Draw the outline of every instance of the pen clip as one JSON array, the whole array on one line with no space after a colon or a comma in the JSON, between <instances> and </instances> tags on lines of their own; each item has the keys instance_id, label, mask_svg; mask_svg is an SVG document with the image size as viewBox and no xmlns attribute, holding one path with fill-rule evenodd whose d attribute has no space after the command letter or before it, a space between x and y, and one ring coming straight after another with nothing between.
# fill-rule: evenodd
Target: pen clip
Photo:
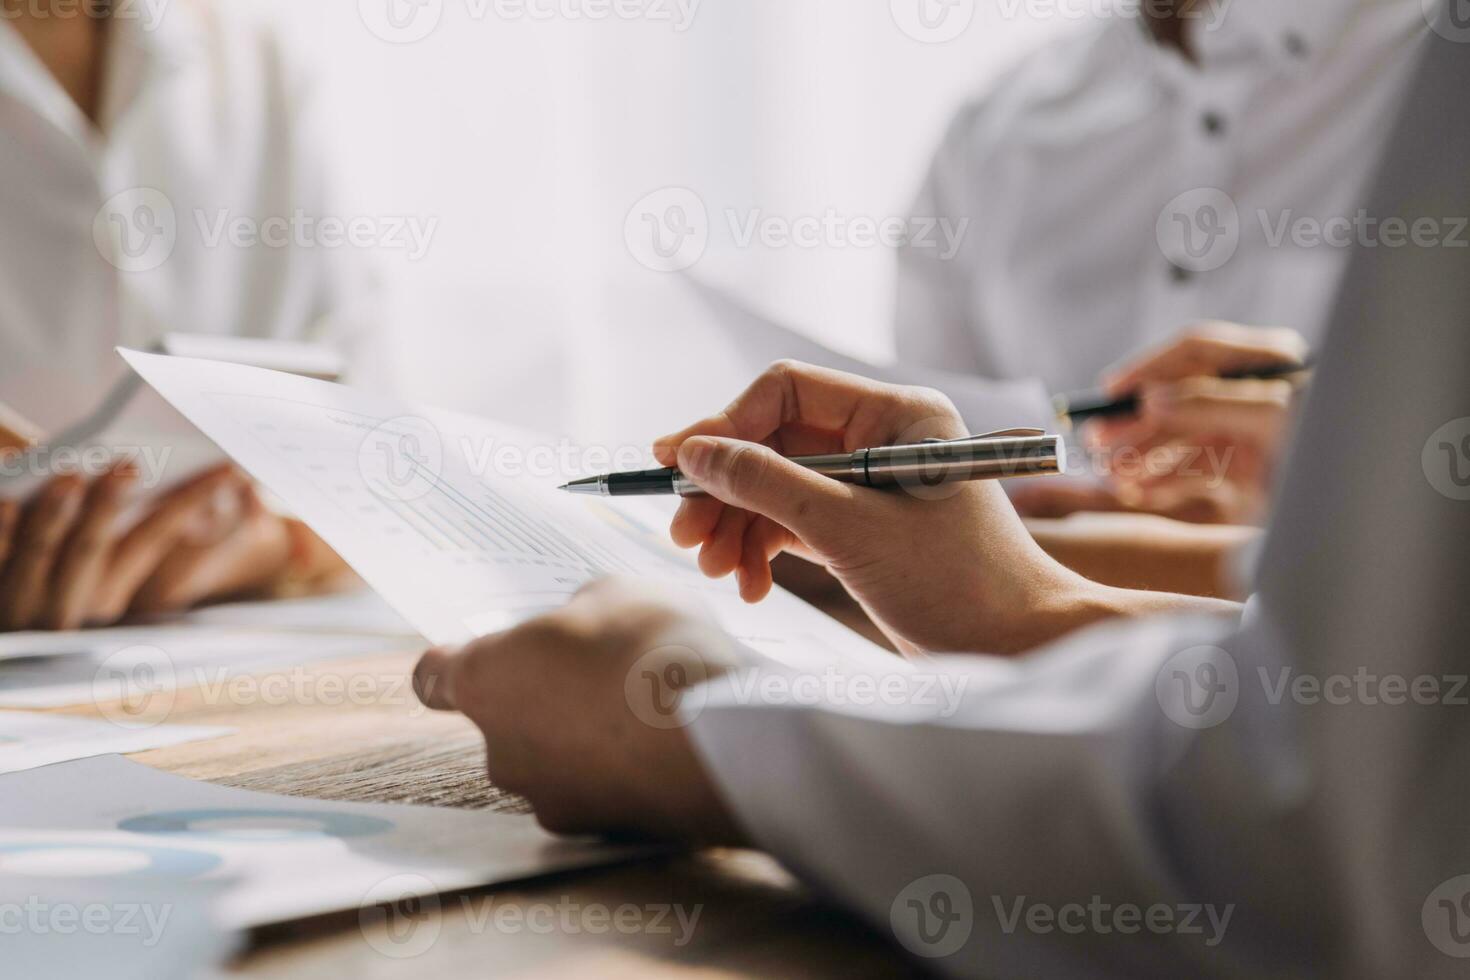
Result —
<instances>
[{"instance_id":1,"label":"pen clip","mask_svg":"<svg viewBox=\"0 0 1470 980\"><path fill-rule=\"evenodd\" d=\"M1035 438L1044 436L1046 433L1044 429L1024 427L995 431L982 434L974 434L951 440L944 440L935 438L925 439L924 443L947 444L965 443L1004 438Z\"/></svg>"}]
</instances>

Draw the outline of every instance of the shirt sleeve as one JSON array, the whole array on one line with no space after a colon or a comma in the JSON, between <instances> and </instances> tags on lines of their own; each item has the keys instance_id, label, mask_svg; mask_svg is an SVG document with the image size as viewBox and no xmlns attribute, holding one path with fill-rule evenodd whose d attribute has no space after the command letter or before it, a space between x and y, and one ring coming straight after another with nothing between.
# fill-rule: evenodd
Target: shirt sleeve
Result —
<instances>
[{"instance_id":1,"label":"shirt sleeve","mask_svg":"<svg viewBox=\"0 0 1470 980\"><path fill-rule=\"evenodd\" d=\"M1285 950L1274 924L1280 914L1300 923L1292 903L1312 897L1289 883L1314 880L1310 855L1257 833L1296 808L1302 792L1301 763L1290 743L1269 738L1270 708L1238 683L1242 671L1255 671L1267 648L1244 640L1234 621L1205 619L1107 626L1082 633L1049 651L1017 663L965 657L930 661L903 675L903 684L827 679L820 704L803 703L798 685L753 684L752 666L714 682L690 730L722 793L753 840L946 972L964 976L1127 977L1245 975L1261 943ZM1285 883L1273 895L1247 889L1257 873ZM1218 691L1199 679L1220 678Z\"/></svg>"},{"instance_id":2,"label":"shirt sleeve","mask_svg":"<svg viewBox=\"0 0 1470 980\"><path fill-rule=\"evenodd\" d=\"M770 698L780 685L751 685L739 669L715 681L688 730L727 802L754 840L947 974L981 977L1449 978L1461 975L1470 950L1470 835L1466 835L1470 637L1470 260L1463 249L1417 244L1357 251L1317 373L1258 572L1257 591L1241 619L1109 623L1013 663L964 658L922 664L885 698L839 683L814 700ZM1373 221L1423 222L1470 212L1470 186L1462 177L1470 136L1456 101L1470 80L1461 45L1435 36L1367 210Z\"/></svg>"}]
</instances>

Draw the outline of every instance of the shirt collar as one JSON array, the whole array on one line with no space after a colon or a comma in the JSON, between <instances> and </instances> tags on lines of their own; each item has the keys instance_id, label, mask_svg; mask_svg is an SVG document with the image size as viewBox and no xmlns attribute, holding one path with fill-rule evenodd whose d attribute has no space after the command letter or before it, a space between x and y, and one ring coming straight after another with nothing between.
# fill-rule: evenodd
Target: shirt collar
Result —
<instances>
[{"instance_id":1,"label":"shirt collar","mask_svg":"<svg viewBox=\"0 0 1470 980\"><path fill-rule=\"evenodd\" d=\"M86 126L86 121L77 106L16 29L6 19L0 19L0 90L31 109L37 114L65 131L74 132Z\"/></svg>"},{"instance_id":2,"label":"shirt collar","mask_svg":"<svg viewBox=\"0 0 1470 980\"><path fill-rule=\"evenodd\" d=\"M100 121L104 133L134 104L146 86L202 55L202 12L195 0L139 0L121 6L108 25L109 34ZM97 138L96 130L18 32L9 22L0 18L0 89L61 129L84 142Z\"/></svg>"},{"instance_id":3,"label":"shirt collar","mask_svg":"<svg viewBox=\"0 0 1470 980\"><path fill-rule=\"evenodd\" d=\"M206 14L195 0L138 0L122 6L113 18L109 60L100 118L103 130L108 132L137 100L148 85L170 75L204 54L202 18Z\"/></svg>"}]
</instances>

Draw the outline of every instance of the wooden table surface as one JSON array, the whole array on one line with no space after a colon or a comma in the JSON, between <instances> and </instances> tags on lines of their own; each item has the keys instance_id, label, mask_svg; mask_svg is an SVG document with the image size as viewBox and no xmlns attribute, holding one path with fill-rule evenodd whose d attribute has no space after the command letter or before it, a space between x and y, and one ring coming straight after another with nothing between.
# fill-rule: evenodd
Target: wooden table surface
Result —
<instances>
[{"instance_id":1,"label":"wooden table surface","mask_svg":"<svg viewBox=\"0 0 1470 980\"><path fill-rule=\"evenodd\" d=\"M884 977L917 973L889 938L817 899L763 854L721 851L654 859L618 867L439 897L418 907L394 909L393 934L385 914L363 918L358 910L258 931L231 969L234 975L259 978L518 977ZM418 652L405 650L366 660L329 662L290 670L290 695L197 689L181 691L168 719L171 723L225 725L237 730L225 738L134 754L135 760L176 774L245 789L319 799L475 808L521 806L489 786L483 771L483 744L476 731L461 717L424 712L406 682ZM587 908L617 909L630 904L640 908L681 906L686 917L699 914L686 942L675 927L595 931L601 919L581 916ZM536 928L495 911L508 904L537 913ZM587 922L590 928L547 927L548 907L558 921ZM91 706L64 711L79 716L98 713ZM341 695L347 678L355 679L351 698ZM653 926L652 912L640 918Z\"/></svg>"}]
</instances>

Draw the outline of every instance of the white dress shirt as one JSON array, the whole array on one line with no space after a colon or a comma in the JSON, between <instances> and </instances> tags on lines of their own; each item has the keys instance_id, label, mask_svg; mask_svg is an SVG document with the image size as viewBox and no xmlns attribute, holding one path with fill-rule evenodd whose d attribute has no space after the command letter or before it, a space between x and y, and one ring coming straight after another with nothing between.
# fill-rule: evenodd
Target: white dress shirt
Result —
<instances>
[{"instance_id":1,"label":"white dress shirt","mask_svg":"<svg viewBox=\"0 0 1470 980\"><path fill-rule=\"evenodd\" d=\"M912 666L897 693L875 703L871 689L825 687L821 699L781 704L747 694L784 688L712 681L682 707L696 745L729 804L755 841L945 973L973 978L1399 980L1463 977L1470 952L1470 684L1470 309L1470 249L1414 246L1357 250L1340 296L1260 569L1257 594L1240 620L1118 622L1073 635L1052 649L1011 662L963 656ZM1369 205L1375 217L1435 221L1470 214L1470 131L1462 105L1470 74L1465 45L1434 37Z\"/></svg>"},{"instance_id":2,"label":"white dress shirt","mask_svg":"<svg viewBox=\"0 0 1470 980\"><path fill-rule=\"evenodd\" d=\"M1311 224L1356 214L1411 65L1414 39L1428 31L1420 0L1229 0L1203 3L1202 19L1189 25L1199 64L1153 41L1141 19L1121 16L1086 26L1032 54L956 118L935 157L914 216L972 222L959 254L947 262L932 248L908 247L900 253L896 344L901 361L1006 380L1039 377L1053 392L1091 386L1105 367L1204 318L1293 327L1318 342L1350 249L1311 243ZM1306 235L1277 233L1307 218ZM1193 255L1185 245L1183 220L1191 230Z\"/></svg>"},{"instance_id":3,"label":"white dress shirt","mask_svg":"<svg viewBox=\"0 0 1470 980\"><path fill-rule=\"evenodd\" d=\"M113 346L146 347L168 331L349 343L363 339L373 279L362 249L278 231L294 215L340 217L323 155L326 131L308 79L269 28L242 4L176 0L167 4L120 4L112 20L99 123L90 122L7 20L0 22L0 399L46 431L55 431L91 409L123 367ZM261 228L273 245L224 230Z\"/></svg>"}]
</instances>

